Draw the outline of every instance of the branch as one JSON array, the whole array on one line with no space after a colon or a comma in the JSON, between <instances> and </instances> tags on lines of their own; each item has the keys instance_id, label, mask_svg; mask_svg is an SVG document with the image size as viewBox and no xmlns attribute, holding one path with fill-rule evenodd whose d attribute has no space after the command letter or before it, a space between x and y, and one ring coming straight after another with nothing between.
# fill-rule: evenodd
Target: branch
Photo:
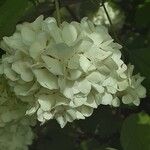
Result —
<instances>
[{"instance_id":1,"label":"branch","mask_svg":"<svg viewBox=\"0 0 150 150\"><path fill-rule=\"evenodd\" d=\"M80 22L80 20L76 15L70 8L67 4L65 7L69 13L70 13L72 17L75 21Z\"/></svg>"},{"instance_id":2,"label":"branch","mask_svg":"<svg viewBox=\"0 0 150 150\"><path fill-rule=\"evenodd\" d=\"M120 43L120 42L114 29L114 27L108 12L106 8L104 2L105 4L104 0L102 0L102 7L103 7L109 22L111 26L114 37L117 42Z\"/></svg>"},{"instance_id":3,"label":"branch","mask_svg":"<svg viewBox=\"0 0 150 150\"><path fill-rule=\"evenodd\" d=\"M58 26L60 26L61 22L60 8L59 1L60 0L55 0L55 5L57 17Z\"/></svg>"}]
</instances>

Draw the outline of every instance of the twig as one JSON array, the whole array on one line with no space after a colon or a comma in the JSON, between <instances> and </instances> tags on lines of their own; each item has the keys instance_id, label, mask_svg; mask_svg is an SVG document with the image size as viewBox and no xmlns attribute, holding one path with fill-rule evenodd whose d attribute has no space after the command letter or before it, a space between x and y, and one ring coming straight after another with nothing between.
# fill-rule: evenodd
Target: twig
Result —
<instances>
[{"instance_id":1,"label":"twig","mask_svg":"<svg viewBox=\"0 0 150 150\"><path fill-rule=\"evenodd\" d=\"M68 5L65 5L66 8L71 15L74 20L79 22L80 21L78 17L76 15L70 8Z\"/></svg>"},{"instance_id":2,"label":"twig","mask_svg":"<svg viewBox=\"0 0 150 150\"><path fill-rule=\"evenodd\" d=\"M58 26L60 26L61 22L61 17L59 7L60 7L59 4L59 0L55 0L55 5L57 17Z\"/></svg>"},{"instance_id":3,"label":"twig","mask_svg":"<svg viewBox=\"0 0 150 150\"><path fill-rule=\"evenodd\" d=\"M114 37L117 42L120 43L120 42L114 29L114 27L108 12L106 8L104 2L105 4L104 0L102 0L102 7L103 7L109 22L111 26Z\"/></svg>"}]
</instances>

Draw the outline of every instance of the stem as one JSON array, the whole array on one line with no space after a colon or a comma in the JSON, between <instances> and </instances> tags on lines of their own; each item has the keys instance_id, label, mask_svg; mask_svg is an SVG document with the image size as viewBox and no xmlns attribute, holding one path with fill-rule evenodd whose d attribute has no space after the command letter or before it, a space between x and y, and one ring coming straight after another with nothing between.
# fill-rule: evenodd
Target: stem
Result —
<instances>
[{"instance_id":1,"label":"stem","mask_svg":"<svg viewBox=\"0 0 150 150\"><path fill-rule=\"evenodd\" d=\"M114 27L108 12L105 6L104 1L105 0L102 0L102 7L103 7L106 14L108 20L111 26L114 37L117 42L120 43L117 37L116 33L114 29Z\"/></svg>"},{"instance_id":2,"label":"stem","mask_svg":"<svg viewBox=\"0 0 150 150\"><path fill-rule=\"evenodd\" d=\"M102 7L103 7L107 17L111 26L113 26L111 19L105 6L104 1L102 1Z\"/></svg>"},{"instance_id":3,"label":"stem","mask_svg":"<svg viewBox=\"0 0 150 150\"><path fill-rule=\"evenodd\" d=\"M55 5L57 18L58 26L60 26L61 22L60 8L59 4L59 0L55 0Z\"/></svg>"},{"instance_id":4,"label":"stem","mask_svg":"<svg viewBox=\"0 0 150 150\"><path fill-rule=\"evenodd\" d=\"M68 5L65 6L68 11L74 20L79 22L80 20L79 19L73 11L72 11Z\"/></svg>"}]
</instances>

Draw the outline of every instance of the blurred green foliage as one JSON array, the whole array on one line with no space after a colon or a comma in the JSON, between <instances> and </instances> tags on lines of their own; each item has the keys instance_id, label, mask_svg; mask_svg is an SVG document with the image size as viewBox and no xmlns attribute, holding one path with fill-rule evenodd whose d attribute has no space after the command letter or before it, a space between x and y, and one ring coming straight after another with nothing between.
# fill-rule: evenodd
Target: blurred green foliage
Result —
<instances>
[{"instance_id":1,"label":"blurred green foliage","mask_svg":"<svg viewBox=\"0 0 150 150\"><path fill-rule=\"evenodd\" d=\"M132 108L128 106L115 109L113 108L101 106L97 109L91 117L81 121L76 121L62 129L53 121L48 122L44 127L40 126L34 129L37 133L37 137L30 149L31 150L79 150L146 150L150 150L150 118L148 114L150 109L150 88L150 16L149 18L150 10L150 0L129 0L128 2L123 0L110 0L119 6L125 14L126 19L123 27L117 34L118 38L123 46L123 52L126 62L134 64L136 72L140 72L146 78L144 83L148 91L147 97L138 108ZM43 13L45 17L55 15L55 5L48 0L42 3L38 3L38 0L0 0L0 40L4 36L10 36L15 29L16 24L25 21L31 21L39 15ZM61 0L61 10L62 20L72 21L73 20L79 20L84 16L92 16L99 8L101 0ZM138 113L134 114L132 113L144 111L148 113ZM121 140L119 139L121 134Z\"/></svg>"},{"instance_id":2,"label":"blurred green foliage","mask_svg":"<svg viewBox=\"0 0 150 150\"><path fill-rule=\"evenodd\" d=\"M8 36L12 34L14 30L16 25L19 20L24 14L27 11L29 2L28 0L21 0L23 1L17 0L5 0L5 1L3 0L0 4L1 4L0 7L0 38L1 40L3 36L8 35Z\"/></svg>"},{"instance_id":3,"label":"blurred green foliage","mask_svg":"<svg viewBox=\"0 0 150 150\"><path fill-rule=\"evenodd\" d=\"M150 116L148 114L142 113L138 113L140 114L135 114L131 115L124 121L121 133L121 142L124 150L149 150L150 148Z\"/></svg>"}]
</instances>

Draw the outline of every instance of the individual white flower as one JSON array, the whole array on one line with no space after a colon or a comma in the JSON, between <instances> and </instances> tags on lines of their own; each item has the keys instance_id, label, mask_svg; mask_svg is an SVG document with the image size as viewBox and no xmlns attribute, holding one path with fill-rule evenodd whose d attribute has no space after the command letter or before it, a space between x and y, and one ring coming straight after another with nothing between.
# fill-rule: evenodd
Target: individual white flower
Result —
<instances>
[{"instance_id":1,"label":"individual white flower","mask_svg":"<svg viewBox=\"0 0 150 150\"><path fill-rule=\"evenodd\" d=\"M28 120L26 119L22 119L21 121L17 122L12 124L12 123L6 125L5 127L1 128L0 129L0 149L3 150L28 150L28 146L32 144L32 141L34 137L34 135L32 131L30 126L28 125L30 124Z\"/></svg>"},{"instance_id":2,"label":"individual white flower","mask_svg":"<svg viewBox=\"0 0 150 150\"><path fill-rule=\"evenodd\" d=\"M104 3L107 11L114 27L115 29L119 29L123 26L125 17L123 12L112 3L110 2L106 2ZM110 23L107 16L105 11L103 7L101 5L100 8L98 10L93 16L92 20L95 25L104 25L108 27L110 26Z\"/></svg>"},{"instance_id":3,"label":"individual white flower","mask_svg":"<svg viewBox=\"0 0 150 150\"><path fill-rule=\"evenodd\" d=\"M29 115L37 114L37 118L42 124L51 119L56 119L63 128L67 122L71 122L76 119L83 119L90 116L93 112L93 109L97 108L99 104L108 105L112 105L116 107L120 105L120 100L124 91L131 86L129 80L127 71L127 67L121 59L121 51L120 53L121 46L113 41L106 28L102 26L94 26L94 24L86 18L83 18L80 23L76 22L72 22L70 23L64 22L58 27L56 20L50 17L44 20L42 16L40 16L32 23L26 23L18 25L15 33L10 37L4 37L1 46L7 53L2 57L1 74L3 74L17 97L22 101L28 103L29 107L25 113ZM131 79L132 81L132 74Z\"/></svg>"},{"instance_id":4,"label":"individual white flower","mask_svg":"<svg viewBox=\"0 0 150 150\"><path fill-rule=\"evenodd\" d=\"M125 90L124 92L123 90L123 95L122 100L124 104L127 104L134 103L137 107L140 103L140 99L146 97L146 91L145 87L140 83L144 80L144 77L141 77L139 74L133 75L132 76L134 67L135 66L129 65L127 72L128 75L128 79L129 85Z\"/></svg>"}]
</instances>

